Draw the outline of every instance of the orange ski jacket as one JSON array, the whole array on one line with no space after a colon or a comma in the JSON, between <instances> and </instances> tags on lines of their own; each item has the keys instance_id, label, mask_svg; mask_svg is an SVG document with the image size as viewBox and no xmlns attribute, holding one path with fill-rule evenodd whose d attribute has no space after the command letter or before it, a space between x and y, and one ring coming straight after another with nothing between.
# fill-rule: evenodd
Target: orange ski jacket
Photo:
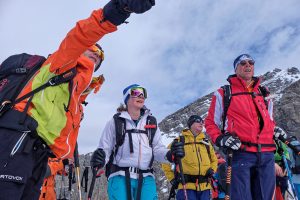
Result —
<instances>
[{"instance_id":1,"label":"orange ski jacket","mask_svg":"<svg viewBox=\"0 0 300 200\"><path fill-rule=\"evenodd\" d=\"M80 100L82 94L88 87L92 79L92 75L94 71L94 63L86 57L82 55L87 48L93 45L105 35L117 30L117 27L108 21L103 21L103 13L101 8L92 12L91 17L77 22L76 26L69 32L60 45L57 51L52 54L44 63L41 68L27 84L22 91L19 96L20 97L47 82L50 78L67 71L72 68L76 67L77 73L75 77L69 82L53 87L48 87L42 91L35 94L29 107L27 113L38 122L37 132L40 137L45 141L57 158L72 158L78 134L83 109ZM28 99L27 99L15 105L15 109L22 112L27 104Z\"/></svg>"}]
</instances>

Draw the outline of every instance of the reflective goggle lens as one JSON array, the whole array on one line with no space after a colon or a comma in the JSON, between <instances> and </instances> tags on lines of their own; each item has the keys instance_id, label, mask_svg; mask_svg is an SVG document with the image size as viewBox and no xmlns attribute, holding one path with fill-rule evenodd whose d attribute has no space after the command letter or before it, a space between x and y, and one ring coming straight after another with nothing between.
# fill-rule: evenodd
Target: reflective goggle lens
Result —
<instances>
[{"instance_id":1,"label":"reflective goggle lens","mask_svg":"<svg viewBox=\"0 0 300 200\"><path fill-rule=\"evenodd\" d=\"M193 122L201 123L202 125L203 121L204 120L199 119L197 119Z\"/></svg>"},{"instance_id":2,"label":"reflective goggle lens","mask_svg":"<svg viewBox=\"0 0 300 200\"><path fill-rule=\"evenodd\" d=\"M244 66L248 63L253 66L255 63L255 61L253 60L243 60L238 63L243 66Z\"/></svg>"},{"instance_id":3,"label":"reflective goggle lens","mask_svg":"<svg viewBox=\"0 0 300 200\"><path fill-rule=\"evenodd\" d=\"M133 97L144 97L145 99L147 98L147 94L145 89L140 87L138 88L132 88L131 91L130 95Z\"/></svg>"},{"instance_id":4,"label":"reflective goggle lens","mask_svg":"<svg viewBox=\"0 0 300 200\"><path fill-rule=\"evenodd\" d=\"M99 48L95 45L92 46L88 49L90 50L98 54L98 55L101 59L103 62L104 58L104 54L103 50Z\"/></svg>"}]
</instances>

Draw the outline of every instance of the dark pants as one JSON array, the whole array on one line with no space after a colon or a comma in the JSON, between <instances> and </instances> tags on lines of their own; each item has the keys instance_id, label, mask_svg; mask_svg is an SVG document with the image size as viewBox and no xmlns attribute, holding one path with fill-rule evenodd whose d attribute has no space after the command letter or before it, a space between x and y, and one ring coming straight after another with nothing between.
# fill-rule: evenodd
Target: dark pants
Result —
<instances>
[{"instance_id":1,"label":"dark pants","mask_svg":"<svg viewBox=\"0 0 300 200\"><path fill-rule=\"evenodd\" d=\"M268 200L272 200L274 196L276 179L275 180L274 156L274 152L264 152L260 153L244 152L238 151L233 154L232 170L231 191L231 200Z\"/></svg>"},{"instance_id":2,"label":"dark pants","mask_svg":"<svg viewBox=\"0 0 300 200\"><path fill-rule=\"evenodd\" d=\"M5 200L9 199L16 200L22 199L23 200L34 200L39 198L40 192L41 187L43 182L44 176L46 170L48 155L48 149L46 145L42 143L40 138L31 136L32 133L19 131L0 127L0 195L0 200Z\"/></svg>"},{"instance_id":3,"label":"dark pants","mask_svg":"<svg viewBox=\"0 0 300 200\"><path fill-rule=\"evenodd\" d=\"M188 200L209 200L210 198L210 191L209 189L207 190L201 191L191 190L187 190L187 192ZM178 191L176 195L176 200L185 200L184 192L183 189L182 189L178 190Z\"/></svg>"}]
</instances>

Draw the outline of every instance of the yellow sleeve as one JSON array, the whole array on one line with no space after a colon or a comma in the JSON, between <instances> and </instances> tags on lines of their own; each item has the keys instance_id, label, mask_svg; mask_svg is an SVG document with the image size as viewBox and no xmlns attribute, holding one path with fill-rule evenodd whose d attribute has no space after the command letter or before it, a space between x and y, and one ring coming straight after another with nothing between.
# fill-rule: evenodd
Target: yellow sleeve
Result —
<instances>
[{"instance_id":1,"label":"yellow sleeve","mask_svg":"<svg viewBox=\"0 0 300 200\"><path fill-rule=\"evenodd\" d=\"M214 171L215 173L217 170L218 164L218 160L215 154L215 152L213 147L210 143L210 151L211 163L211 167Z\"/></svg>"},{"instance_id":2,"label":"yellow sleeve","mask_svg":"<svg viewBox=\"0 0 300 200\"><path fill-rule=\"evenodd\" d=\"M174 180L174 172L171 168L171 164L168 164L164 163L162 164L161 165L163 170L165 174L165 175L170 182L173 178Z\"/></svg>"}]
</instances>

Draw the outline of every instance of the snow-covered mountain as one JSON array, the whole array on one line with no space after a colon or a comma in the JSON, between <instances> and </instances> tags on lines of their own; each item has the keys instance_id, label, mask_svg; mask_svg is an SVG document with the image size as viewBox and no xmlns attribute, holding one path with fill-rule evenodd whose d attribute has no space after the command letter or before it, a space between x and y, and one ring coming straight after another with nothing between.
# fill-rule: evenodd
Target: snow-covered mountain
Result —
<instances>
[{"instance_id":1,"label":"snow-covered mountain","mask_svg":"<svg viewBox=\"0 0 300 200\"><path fill-rule=\"evenodd\" d=\"M300 123L299 117L294 116L294 118L288 118L293 112L289 113L283 112L289 107L296 107L300 109L299 104L300 101L298 97L297 88L295 85L299 84L300 74L300 70L295 67L283 70L277 68L270 72L268 72L261 76L262 81L262 85L266 86L270 89L271 94L270 98L272 98L274 102L275 112L275 119L277 123L288 131L292 131L292 134L297 134L292 127L287 127L285 123L286 122L290 121L289 125L290 124ZM212 93L200 98L188 105L163 119L159 124L163 136L163 140L165 144L169 144L172 140L175 137L186 127L186 123L189 116L193 114L197 114L205 118L207 114L210 104L211 98L213 93ZM290 98L287 100L287 96ZM293 122L296 120L298 122Z\"/></svg>"}]
</instances>

